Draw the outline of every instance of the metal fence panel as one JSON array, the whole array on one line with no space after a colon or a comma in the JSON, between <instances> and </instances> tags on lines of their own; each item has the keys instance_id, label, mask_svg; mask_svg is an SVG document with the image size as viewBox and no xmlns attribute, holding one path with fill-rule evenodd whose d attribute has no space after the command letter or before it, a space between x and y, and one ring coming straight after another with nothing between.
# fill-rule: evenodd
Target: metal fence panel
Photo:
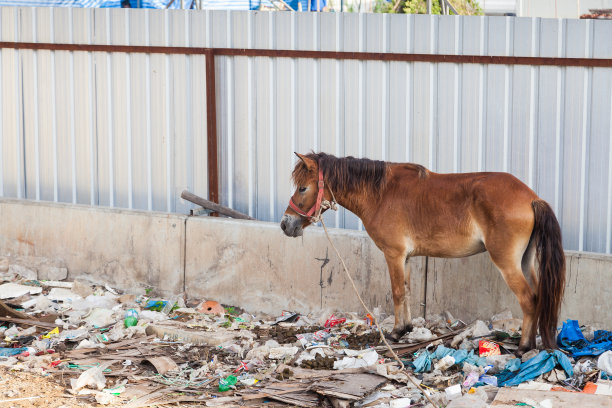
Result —
<instances>
[{"instance_id":1,"label":"metal fence panel","mask_svg":"<svg viewBox=\"0 0 612 408\"><path fill-rule=\"evenodd\" d=\"M611 253L612 245L612 68L393 62L253 57L216 57L216 78L221 202L262 220L278 220L293 189L288 179L296 159L292 152L325 151L341 156L350 155L384 160L417 162L439 172L496 170L512 172L552 204L561 223L566 248ZM204 56L1 49L0 54L0 195L5 196L138 209L185 212L192 206L178 197L183 188L207 196L206 88ZM532 19L528 18L271 12L35 9L1 8L0 33L2 41L383 52L560 57L612 58L612 28L606 21ZM355 215L343 210L325 215L328 223L337 227L363 228Z\"/></svg>"}]
</instances>

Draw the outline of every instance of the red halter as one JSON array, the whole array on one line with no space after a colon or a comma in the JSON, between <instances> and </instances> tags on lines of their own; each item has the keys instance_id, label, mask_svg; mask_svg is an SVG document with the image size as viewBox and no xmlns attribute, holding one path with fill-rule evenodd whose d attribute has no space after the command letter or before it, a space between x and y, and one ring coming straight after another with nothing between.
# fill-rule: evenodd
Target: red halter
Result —
<instances>
[{"instance_id":1,"label":"red halter","mask_svg":"<svg viewBox=\"0 0 612 408\"><path fill-rule=\"evenodd\" d=\"M290 199L289 206L296 212L300 215L304 217L310 218L314 216L320 209L324 193L324 189L323 174L321 169L319 166L319 173L318 190L317 199L315 204L307 213L303 211L294 203L292 199Z\"/></svg>"}]
</instances>

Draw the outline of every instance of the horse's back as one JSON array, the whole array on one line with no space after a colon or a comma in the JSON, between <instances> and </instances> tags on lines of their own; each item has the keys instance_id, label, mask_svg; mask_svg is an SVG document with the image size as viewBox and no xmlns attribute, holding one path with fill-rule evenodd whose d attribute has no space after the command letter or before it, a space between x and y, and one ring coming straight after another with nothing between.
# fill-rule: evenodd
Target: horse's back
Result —
<instances>
[{"instance_id":1,"label":"horse's back","mask_svg":"<svg viewBox=\"0 0 612 408\"><path fill-rule=\"evenodd\" d=\"M521 245L526 244L533 230L534 220L532 202L539 198L531 189L511 174L498 172L459 173L445 174L427 172L426 177L406 178L405 197L411 202L419 204L407 206L406 214L409 234L415 243L415 254L449 257L468 256L482 251L496 240L501 242L511 236L520 235Z\"/></svg>"}]
</instances>

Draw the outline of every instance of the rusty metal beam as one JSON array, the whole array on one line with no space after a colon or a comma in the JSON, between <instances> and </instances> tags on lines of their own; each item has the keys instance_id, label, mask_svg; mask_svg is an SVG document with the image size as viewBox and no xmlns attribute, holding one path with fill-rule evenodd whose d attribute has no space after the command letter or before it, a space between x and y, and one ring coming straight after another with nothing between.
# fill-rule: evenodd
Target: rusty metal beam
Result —
<instances>
[{"instance_id":1,"label":"rusty metal beam","mask_svg":"<svg viewBox=\"0 0 612 408\"><path fill-rule=\"evenodd\" d=\"M381 61L420 62L445 63L511 65L552 66L612 67L612 59L582 58L525 57L503 56L459 55L437 54L414 54L392 53L351 52L319 51L277 50L255 49L223 48L214 48L215 55L232 56L300 58Z\"/></svg>"},{"instance_id":2,"label":"rusty metal beam","mask_svg":"<svg viewBox=\"0 0 612 408\"><path fill-rule=\"evenodd\" d=\"M229 56L295 58L357 60L450 63L460 63L506 65L555 66L612 67L612 59L592 58L523 57L507 56L428 54L384 53L291 50L246 49L240 48L203 48L181 47L111 45L97 44L65 44L14 42L0 42L0 48L67 51L98 52L143 53L197 55L208 55L211 51L213 55Z\"/></svg>"},{"instance_id":3,"label":"rusty metal beam","mask_svg":"<svg viewBox=\"0 0 612 408\"><path fill-rule=\"evenodd\" d=\"M208 161L207 165L208 173L208 178L209 200L215 203L219 203L218 160L218 144L217 131L216 108L216 90L215 67L214 54L212 50L208 49L205 54L206 62L205 66L206 78L207 130L207 155Z\"/></svg>"}]
</instances>

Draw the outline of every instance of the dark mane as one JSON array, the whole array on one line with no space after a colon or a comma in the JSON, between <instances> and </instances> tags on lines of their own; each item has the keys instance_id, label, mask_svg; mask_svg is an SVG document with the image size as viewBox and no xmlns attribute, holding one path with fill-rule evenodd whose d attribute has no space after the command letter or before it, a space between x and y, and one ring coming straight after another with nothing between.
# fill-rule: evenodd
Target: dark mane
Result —
<instances>
[{"instance_id":1,"label":"dark mane","mask_svg":"<svg viewBox=\"0 0 612 408\"><path fill-rule=\"evenodd\" d=\"M345 192L354 191L361 188L368 192L378 195L383 191L386 185L389 166L387 162L363 158L359 159L351 156L340 158L322 152L308 154L305 156L317 162L323 171L324 179L330 186L332 191ZM295 185L300 185L304 184L310 175L304 163L300 160L297 164L292 174L292 178Z\"/></svg>"}]
</instances>

